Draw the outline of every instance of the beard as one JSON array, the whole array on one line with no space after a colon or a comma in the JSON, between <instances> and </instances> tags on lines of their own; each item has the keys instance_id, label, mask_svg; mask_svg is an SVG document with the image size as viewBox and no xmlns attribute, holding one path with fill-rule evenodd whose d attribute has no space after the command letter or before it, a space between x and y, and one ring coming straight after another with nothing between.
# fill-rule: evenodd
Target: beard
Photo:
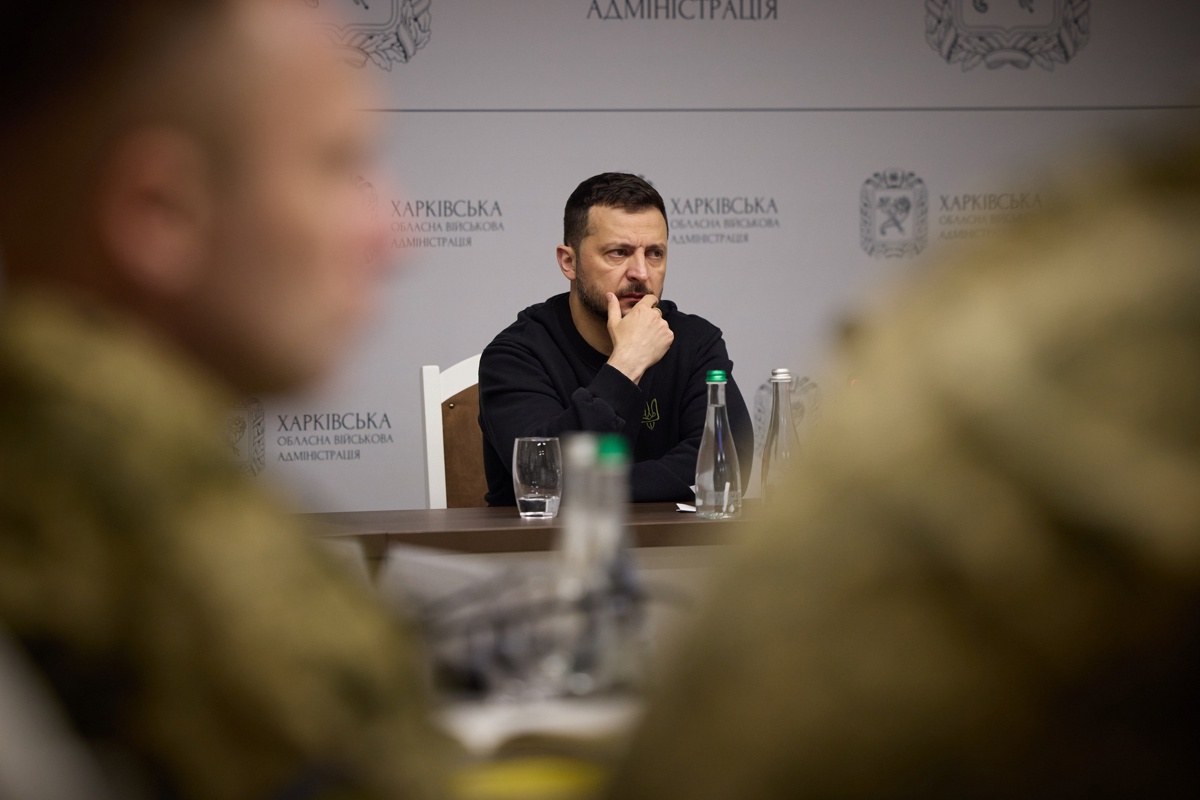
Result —
<instances>
[{"instance_id":1,"label":"beard","mask_svg":"<svg viewBox=\"0 0 1200 800\"><path fill-rule=\"evenodd\" d=\"M587 280L582 270L577 269L577 275L574 285L577 297L584 308L601 320L607 322L608 316L608 306L605 294ZM641 283L632 283L618 288L616 294L619 299L626 295L633 294L651 294L647 286Z\"/></svg>"}]
</instances>

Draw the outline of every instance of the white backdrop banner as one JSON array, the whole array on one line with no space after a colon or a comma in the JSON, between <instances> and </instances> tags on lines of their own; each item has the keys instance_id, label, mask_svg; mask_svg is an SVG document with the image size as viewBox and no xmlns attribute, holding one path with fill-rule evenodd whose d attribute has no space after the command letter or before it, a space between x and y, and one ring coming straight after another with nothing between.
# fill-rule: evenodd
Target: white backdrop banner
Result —
<instances>
[{"instance_id":1,"label":"white backdrop banner","mask_svg":"<svg viewBox=\"0 0 1200 800\"><path fill-rule=\"evenodd\" d=\"M330 383L306 396L260 400L261 476L291 486L307 510L363 510L422 507L424 501L418 370L424 364L450 365L477 353L524 308L568 287L553 258L566 197L581 180L601 171L624 170L645 176L666 199L671 233L665 296L721 326L748 402L777 365L819 378L824 354L847 314L933 253L993 235L1000 225L1041 209L1046 172L1061 158L1108 138L1196 126L1200 5L1186 3L1067 0L809 0L320 0L339 9L347 23L329 31L382 87L378 117L389 147L376 175L363 176L377 213L386 217L398 266L381 299L385 310Z\"/></svg>"}]
</instances>

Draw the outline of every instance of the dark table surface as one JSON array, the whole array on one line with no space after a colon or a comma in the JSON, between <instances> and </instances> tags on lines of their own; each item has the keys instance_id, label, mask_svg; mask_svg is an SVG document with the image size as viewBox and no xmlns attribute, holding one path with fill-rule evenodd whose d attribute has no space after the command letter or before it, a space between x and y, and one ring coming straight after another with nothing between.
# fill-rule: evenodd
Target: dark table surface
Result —
<instances>
[{"instance_id":1,"label":"dark table surface","mask_svg":"<svg viewBox=\"0 0 1200 800\"><path fill-rule=\"evenodd\" d=\"M319 535L331 537L357 537L370 555L381 553L391 544L405 544L466 553L504 553L545 551L554 547L557 531L561 529L562 517L549 520L522 520L514 507L431 509L317 513L304 515L315 524ZM728 542L745 520L727 521L700 520L694 513L679 512L674 503L648 503L630 505L628 519L635 547L662 547L719 544ZM752 506L745 514L753 518Z\"/></svg>"}]
</instances>

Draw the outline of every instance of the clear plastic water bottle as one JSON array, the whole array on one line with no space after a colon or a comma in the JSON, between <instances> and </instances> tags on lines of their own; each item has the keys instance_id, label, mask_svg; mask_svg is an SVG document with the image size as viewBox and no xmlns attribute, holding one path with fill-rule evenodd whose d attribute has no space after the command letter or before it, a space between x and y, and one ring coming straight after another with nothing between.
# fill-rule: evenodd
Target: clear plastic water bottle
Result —
<instances>
[{"instance_id":1,"label":"clear plastic water bottle","mask_svg":"<svg viewBox=\"0 0 1200 800\"><path fill-rule=\"evenodd\" d=\"M563 466L564 478L562 512L563 526L559 535L557 550L557 593L562 600L575 603L587 592L593 588L594 538L592 531L597 502L595 467L598 447L596 434L576 432L563 440Z\"/></svg>"},{"instance_id":2,"label":"clear plastic water bottle","mask_svg":"<svg viewBox=\"0 0 1200 800\"><path fill-rule=\"evenodd\" d=\"M798 456L798 437L795 429L791 406L791 394L792 376L787 368L775 368L771 373L772 399L771 414L762 455L761 481L763 502L768 505L778 501L784 480L789 472L792 460Z\"/></svg>"},{"instance_id":3,"label":"clear plastic water bottle","mask_svg":"<svg viewBox=\"0 0 1200 800\"><path fill-rule=\"evenodd\" d=\"M630 447L627 440L619 434L576 433L567 438L564 447L564 480L563 524L558 547L558 568L559 596L574 601L589 593L607 591L612 578L613 566L625 545L627 513L629 498Z\"/></svg>"},{"instance_id":4,"label":"clear plastic water bottle","mask_svg":"<svg viewBox=\"0 0 1200 800\"><path fill-rule=\"evenodd\" d=\"M597 541L597 563L611 580L617 562L627 544L626 524L630 499L630 471L631 455L629 442L622 434L600 434L598 442L595 473L596 502L594 519Z\"/></svg>"},{"instance_id":5,"label":"clear plastic water bottle","mask_svg":"<svg viewBox=\"0 0 1200 800\"><path fill-rule=\"evenodd\" d=\"M593 514L594 553L592 590L586 602L588 624L576 654L575 668L567 683L568 693L582 695L636 686L639 682L641 644L639 638L642 620L641 593L627 529L628 505L630 501L629 475L631 458L629 441L619 434L601 434L598 439L594 479L595 503Z\"/></svg>"},{"instance_id":6,"label":"clear plastic water bottle","mask_svg":"<svg viewBox=\"0 0 1200 800\"><path fill-rule=\"evenodd\" d=\"M705 424L699 449L696 472L696 510L699 517L707 519L728 519L738 517L741 511L742 487L737 453L726 405L725 394L727 375L724 370L711 370L706 375L708 401Z\"/></svg>"},{"instance_id":7,"label":"clear plastic water bottle","mask_svg":"<svg viewBox=\"0 0 1200 800\"><path fill-rule=\"evenodd\" d=\"M558 607L549 624L550 647L541 665L543 694L587 695L637 683L640 670L641 590L633 563L626 523L629 499L630 448L627 440L619 434L581 434L569 436L564 445L565 491L562 516L563 527L558 546L555 595Z\"/></svg>"}]
</instances>

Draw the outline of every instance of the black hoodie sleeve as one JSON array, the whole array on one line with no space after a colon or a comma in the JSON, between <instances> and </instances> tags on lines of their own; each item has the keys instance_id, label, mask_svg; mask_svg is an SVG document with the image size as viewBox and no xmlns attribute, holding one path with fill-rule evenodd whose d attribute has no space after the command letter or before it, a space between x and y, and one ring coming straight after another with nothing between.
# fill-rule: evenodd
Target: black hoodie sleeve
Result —
<instances>
[{"instance_id":1,"label":"black hoodie sleeve","mask_svg":"<svg viewBox=\"0 0 1200 800\"><path fill-rule=\"evenodd\" d=\"M545 333L545 326L525 324L519 332L505 331L482 352L479 374L480 425L483 436L484 463L488 486L488 505L515 505L511 468L513 441L520 436L559 436L575 431L624 433L634 444L635 456L631 478L632 499L636 502L692 501L696 460L707 408L706 371L718 368L731 373L726 393L728 411L736 442L744 487L749 479L753 449L753 431L749 413L732 376L732 365L720 330L698 317L671 316L673 327L680 326L670 352L653 370L661 377L668 374L671 389L662 393L674 395L672 428L679 434L674 444L650 455L640 441L648 378L644 376L640 388L596 353L593 364ZM537 316L526 312L526 320Z\"/></svg>"},{"instance_id":2,"label":"black hoodie sleeve","mask_svg":"<svg viewBox=\"0 0 1200 800\"><path fill-rule=\"evenodd\" d=\"M655 502L659 501L692 502L694 497L691 487L694 483L698 452L707 412L707 392L706 375L709 370L725 370L730 377L726 387L726 404L737 452L743 491L748 484L753 460L753 429L750 415L732 374L733 365L719 330L713 329L713 337L700 345L692 364L683 396L683 406L680 412L683 437L672 449L659 458L634 464L631 472L633 502Z\"/></svg>"},{"instance_id":3,"label":"black hoodie sleeve","mask_svg":"<svg viewBox=\"0 0 1200 800\"><path fill-rule=\"evenodd\" d=\"M514 342L496 341L484 350L480 362L479 382L480 402L480 423L484 440L484 458L489 488L487 499L489 505L515 505L512 487L511 462L513 443L520 436L559 436L572 431L624 432L627 424L635 425L640 421L643 399L638 386L612 366L603 365L589 385L575 389L564 408L553 367L544 363L534 352Z\"/></svg>"}]
</instances>

